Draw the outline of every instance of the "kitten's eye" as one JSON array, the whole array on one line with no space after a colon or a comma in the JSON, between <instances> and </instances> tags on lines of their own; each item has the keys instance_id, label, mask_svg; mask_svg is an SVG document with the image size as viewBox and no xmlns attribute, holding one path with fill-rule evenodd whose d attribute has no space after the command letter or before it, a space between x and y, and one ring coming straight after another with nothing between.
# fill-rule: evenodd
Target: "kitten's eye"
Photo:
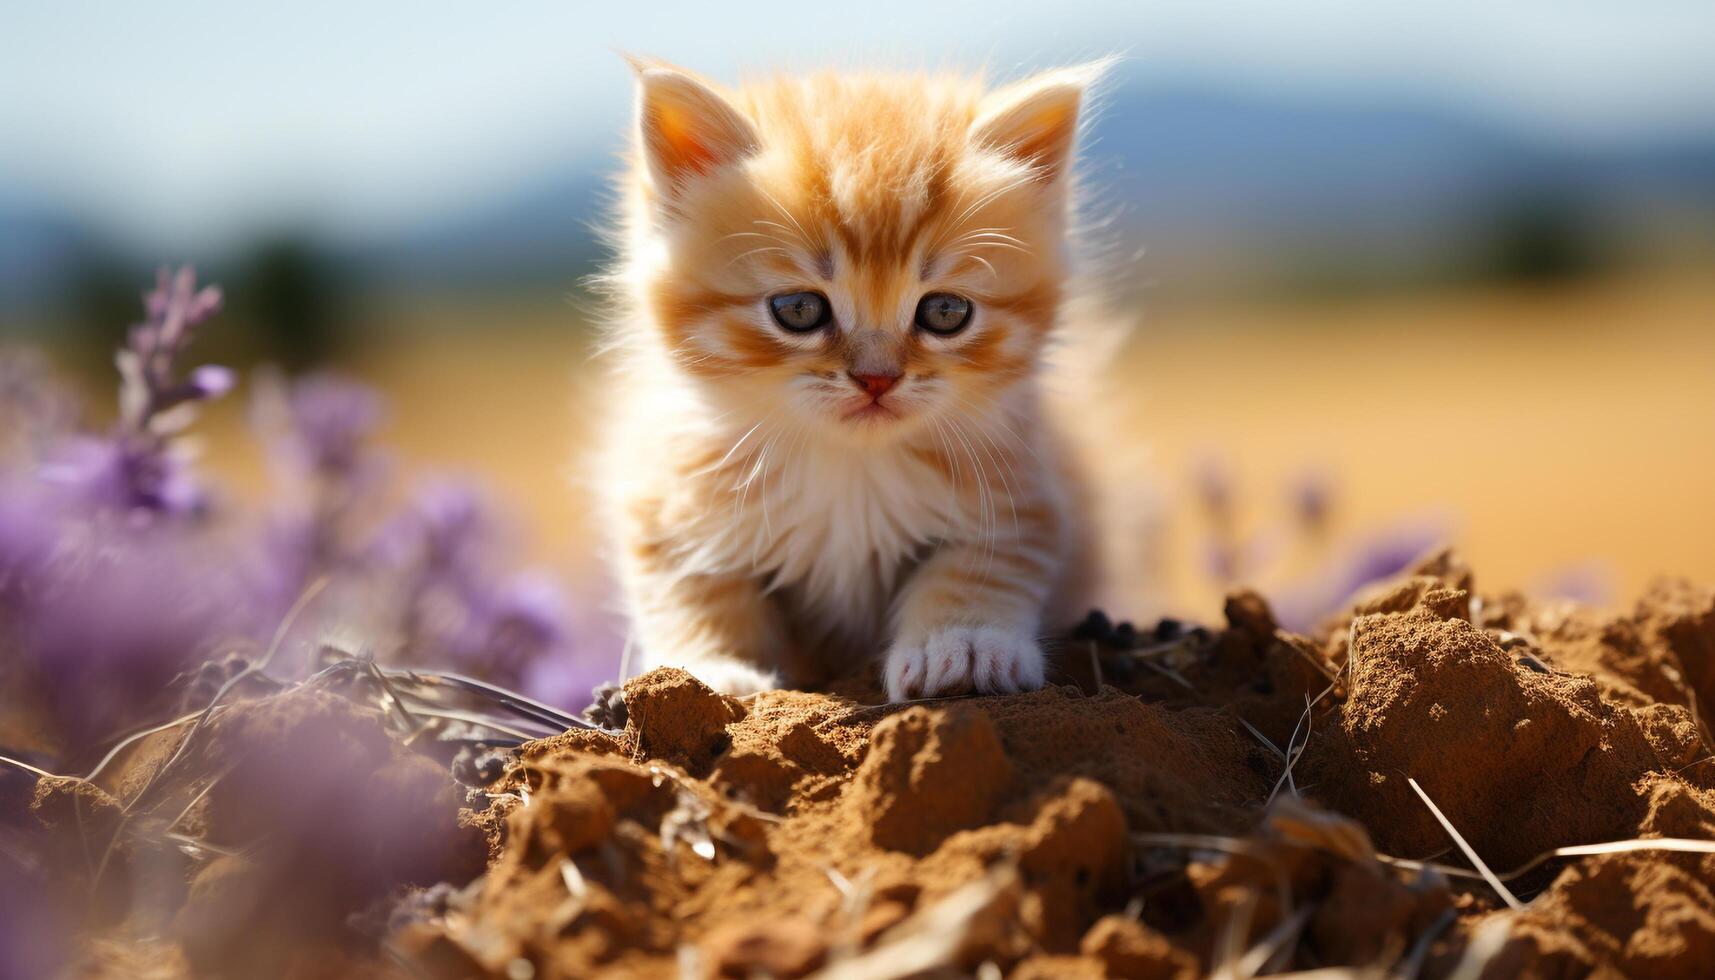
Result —
<instances>
[{"instance_id":1,"label":"kitten's eye","mask_svg":"<svg viewBox=\"0 0 1715 980\"><path fill-rule=\"evenodd\" d=\"M972 304L969 300L951 293L938 292L925 295L920 301L916 309L915 322L918 327L934 334L945 336L956 334L966 326L972 313Z\"/></svg>"},{"instance_id":2,"label":"kitten's eye","mask_svg":"<svg viewBox=\"0 0 1715 980\"><path fill-rule=\"evenodd\" d=\"M774 319L785 330L796 333L806 333L824 327L831 319L831 307L827 298L819 292L806 291L776 295L769 298L769 308Z\"/></svg>"}]
</instances>

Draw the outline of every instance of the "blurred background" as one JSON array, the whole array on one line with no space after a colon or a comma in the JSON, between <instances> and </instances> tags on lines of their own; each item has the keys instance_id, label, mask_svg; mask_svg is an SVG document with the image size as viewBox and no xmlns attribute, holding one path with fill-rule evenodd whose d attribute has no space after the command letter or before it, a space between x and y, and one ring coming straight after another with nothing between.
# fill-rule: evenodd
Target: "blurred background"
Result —
<instances>
[{"instance_id":1,"label":"blurred background","mask_svg":"<svg viewBox=\"0 0 1715 980\"><path fill-rule=\"evenodd\" d=\"M1124 613L1211 615L1225 584L1255 581L1311 613L1367 568L1445 538L1461 545L1485 584L1627 603L1653 573L1715 576L1715 6L1705 2L1151 3L579 4L301 3L271 7L162 0L150 3L9 4L0 15L0 347L39 347L78 385L106 394L115 348L156 265L189 261L228 291L228 310L202 357L238 366L334 367L379 387L392 402L386 441L415 466L476 473L524 527L531 556L585 583L596 559L576 454L595 398L587 276L603 258L596 236L630 113L630 75L616 51L652 53L731 82L743 68L985 67L997 78L1113 53L1125 58L1106 85L1087 142L1090 232L1100 281L1135 332L1108 377L1099 469L1114 502L1109 536L1127 571L1114 600ZM263 486L265 466L234 398L201 426L207 463L243 494Z\"/></svg>"}]
</instances>

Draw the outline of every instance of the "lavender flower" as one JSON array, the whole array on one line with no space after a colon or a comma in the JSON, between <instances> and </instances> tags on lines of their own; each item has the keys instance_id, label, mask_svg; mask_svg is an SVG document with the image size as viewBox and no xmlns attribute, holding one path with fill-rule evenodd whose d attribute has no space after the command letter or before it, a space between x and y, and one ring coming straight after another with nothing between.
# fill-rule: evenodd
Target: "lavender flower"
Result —
<instances>
[{"instance_id":1,"label":"lavender flower","mask_svg":"<svg viewBox=\"0 0 1715 980\"><path fill-rule=\"evenodd\" d=\"M48 479L94 506L122 512L144 519L156 515L195 515L203 513L207 501L170 439L194 418L196 404L224 395L234 385L234 375L223 367L199 367L180 381L177 362L198 328L221 308L221 293L214 287L196 288L194 271L187 266L172 275L164 268L158 272L156 289L144 296L145 320L131 328L126 345L115 356L121 379L119 428L108 440L72 439L50 454L43 471Z\"/></svg>"},{"instance_id":2,"label":"lavender flower","mask_svg":"<svg viewBox=\"0 0 1715 980\"><path fill-rule=\"evenodd\" d=\"M277 491L260 533L256 580L259 601L283 614L312 579L322 575L363 574L368 567L373 526L382 509L389 459L370 442L385 413L381 397L369 387L329 374L314 374L290 383L267 371L258 378L251 408L252 425L265 444L278 481Z\"/></svg>"},{"instance_id":3,"label":"lavender flower","mask_svg":"<svg viewBox=\"0 0 1715 980\"><path fill-rule=\"evenodd\" d=\"M169 443L121 436L106 438L83 436L68 438L46 451L46 457L38 469L39 480L90 508L125 514L140 524L157 515L199 516L207 512L209 497L191 472L188 458Z\"/></svg>"},{"instance_id":4,"label":"lavender flower","mask_svg":"<svg viewBox=\"0 0 1715 980\"><path fill-rule=\"evenodd\" d=\"M1308 468L1299 474L1290 487L1289 494L1292 511L1298 523L1307 533L1317 536L1326 532L1333 498L1333 483L1326 471L1320 468Z\"/></svg>"},{"instance_id":5,"label":"lavender flower","mask_svg":"<svg viewBox=\"0 0 1715 980\"><path fill-rule=\"evenodd\" d=\"M283 388L277 381L265 386L257 405L259 427L282 452L282 461L294 467L300 474L339 479L367 476L376 459L370 444L386 415L382 398L372 388L336 375L323 373L306 376Z\"/></svg>"},{"instance_id":6,"label":"lavender flower","mask_svg":"<svg viewBox=\"0 0 1715 980\"><path fill-rule=\"evenodd\" d=\"M1195 465L1192 476L1193 490L1209 525L1209 530L1201 548L1202 563L1205 573L1224 588L1229 587L1246 575L1244 546L1239 537L1235 507L1234 481L1229 467L1224 459L1214 454L1206 454Z\"/></svg>"},{"instance_id":7,"label":"lavender flower","mask_svg":"<svg viewBox=\"0 0 1715 980\"><path fill-rule=\"evenodd\" d=\"M1307 632L1324 619L1343 608L1354 595L1366 586L1399 575L1435 548L1445 544L1449 534L1447 521L1432 517L1421 517L1402 521L1359 538L1337 553L1323 567L1293 588L1284 590L1270 597L1279 623L1291 631Z\"/></svg>"},{"instance_id":8,"label":"lavender flower","mask_svg":"<svg viewBox=\"0 0 1715 980\"><path fill-rule=\"evenodd\" d=\"M1235 497L1233 476L1229 465L1222 457L1209 453L1198 461L1193 472L1193 489L1207 516L1216 524L1229 524L1232 520Z\"/></svg>"},{"instance_id":9,"label":"lavender flower","mask_svg":"<svg viewBox=\"0 0 1715 980\"><path fill-rule=\"evenodd\" d=\"M443 480L427 484L389 516L389 458L371 444L385 407L372 389L328 375L258 386L258 426L281 478L273 501L257 516L215 509L178 435L201 405L232 390L237 376L211 364L185 369L184 352L220 305L220 294L186 270L162 272L116 361L121 375L119 423L106 436L79 432L49 398L40 367L0 361L0 404L38 406L45 420L27 453L0 455L0 650L11 652L0 707L31 697L55 729L48 737L75 752L155 713L169 700L168 681L211 655L264 643L311 581L326 579L314 607L298 616L286 644L314 650L333 636L387 658L461 670L512 685L527 683L576 705L612 665L580 654L611 651L617 631L600 627L549 576L509 565L502 524L485 498L469 485ZM308 662L289 654L276 659L282 673Z\"/></svg>"},{"instance_id":10,"label":"lavender flower","mask_svg":"<svg viewBox=\"0 0 1715 980\"><path fill-rule=\"evenodd\" d=\"M535 570L527 570L513 576L488 597L485 613L490 625L490 649L501 662L517 668L562 645L567 639L568 606L561 586L545 573Z\"/></svg>"},{"instance_id":11,"label":"lavender flower","mask_svg":"<svg viewBox=\"0 0 1715 980\"><path fill-rule=\"evenodd\" d=\"M1616 594L1614 569L1605 562L1589 561L1562 566L1537 577L1525 589L1526 593L1540 598L1567 600L1584 605L1598 607L1612 605Z\"/></svg>"},{"instance_id":12,"label":"lavender flower","mask_svg":"<svg viewBox=\"0 0 1715 980\"><path fill-rule=\"evenodd\" d=\"M499 529L481 492L470 484L442 479L426 483L413 497L410 507L385 527L377 542L376 559L404 589L402 631L408 656L419 663L443 660L465 668L483 662L492 631L489 619L496 604L491 585Z\"/></svg>"},{"instance_id":13,"label":"lavender flower","mask_svg":"<svg viewBox=\"0 0 1715 980\"><path fill-rule=\"evenodd\" d=\"M127 345L116 354L116 364L121 375L120 401L122 430L133 436L171 434L183 425L169 412L178 406L217 397L231 387L231 374L222 369L194 372L188 381L176 381L177 359L192 339L196 329L221 309L223 295L216 286L196 287L194 269L186 265L173 274L164 268L158 270L156 289L144 296L146 320L132 327Z\"/></svg>"},{"instance_id":14,"label":"lavender flower","mask_svg":"<svg viewBox=\"0 0 1715 980\"><path fill-rule=\"evenodd\" d=\"M595 683L611 677L617 658L619 628L601 617L595 600L573 604L558 578L535 568L508 573L500 560L506 550L507 530L484 495L469 484L445 480L424 484L405 513L391 522L381 537L373 560L387 579L403 583L402 626L403 654L410 662L450 666L518 687L553 704L576 705L585 700ZM579 594L599 595L603 590L589 587Z\"/></svg>"}]
</instances>

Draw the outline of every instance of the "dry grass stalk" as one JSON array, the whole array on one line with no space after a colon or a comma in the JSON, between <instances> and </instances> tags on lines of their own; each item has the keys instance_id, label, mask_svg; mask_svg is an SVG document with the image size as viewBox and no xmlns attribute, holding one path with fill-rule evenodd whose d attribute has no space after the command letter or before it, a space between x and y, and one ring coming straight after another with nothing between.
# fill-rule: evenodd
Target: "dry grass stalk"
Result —
<instances>
[{"instance_id":1,"label":"dry grass stalk","mask_svg":"<svg viewBox=\"0 0 1715 980\"><path fill-rule=\"evenodd\" d=\"M960 953L979 937L986 917L993 916L1018 885L1017 871L1008 865L966 885L884 933L878 942L865 952L830 964L813 975L813 980L899 980L957 968Z\"/></svg>"},{"instance_id":2,"label":"dry grass stalk","mask_svg":"<svg viewBox=\"0 0 1715 980\"><path fill-rule=\"evenodd\" d=\"M1501 952L1510 936L1513 916L1511 912L1501 912L1486 921L1477 930L1454 969L1449 975L1449 980L1478 980L1485 975L1488 964Z\"/></svg>"},{"instance_id":3,"label":"dry grass stalk","mask_svg":"<svg viewBox=\"0 0 1715 980\"><path fill-rule=\"evenodd\" d=\"M1488 867L1413 777L1408 777L1408 783L1418 795L1471 863L1476 867L1490 885L1513 910L1520 910L1525 907Z\"/></svg>"},{"instance_id":4,"label":"dry grass stalk","mask_svg":"<svg viewBox=\"0 0 1715 980\"><path fill-rule=\"evenodd\" d=\"M1715 854L1715 841L1679 838L1637 838L1617 841L1566 846L1546 851L1514 869L1493 875L1502 882L1512 881L1528 873L1547 861L1559 857L1571 857L1647 851L1686 853ZM1378 859L1391 866L1408 870L1432 870L1451 877L1487 880L1480 872L1440 863L1378 855Z\"/></svg>"}]
</instances>

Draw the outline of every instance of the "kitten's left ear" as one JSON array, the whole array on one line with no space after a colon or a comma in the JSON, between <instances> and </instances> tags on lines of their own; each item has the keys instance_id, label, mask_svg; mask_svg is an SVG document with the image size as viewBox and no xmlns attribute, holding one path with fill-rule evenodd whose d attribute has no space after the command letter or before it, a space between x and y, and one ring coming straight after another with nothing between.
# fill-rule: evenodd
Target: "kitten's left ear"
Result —
<instances>
[{"instance_id":1,"label":"kitten's left ear","mask_svg":"<svg viewBox=\"0 0 1715 980\"><path fill-rule=\"evenodd\" d=\"M689 72L663 63L632 59L632 64L638 75L638 121L641 150L658 191L670 197L688 178L711 172L752 154L759 144L753 125L709 84Z\"/></svg>"},{"instance_id":2,"label":"kitten's left ear","mask_svg":"<svg viewBox=\"0 0 1715 980\"><path fill-rule=\"evenodd\" d=\"M1003 87L987 96L971 129L972 143L998 151L1034 167L1043 181L1056 181L1067 169L1075 143L1081 106L1088 90L1112 65L1113 59L1104 60L1045 72Z\"/></svg>"}]
</instances>

